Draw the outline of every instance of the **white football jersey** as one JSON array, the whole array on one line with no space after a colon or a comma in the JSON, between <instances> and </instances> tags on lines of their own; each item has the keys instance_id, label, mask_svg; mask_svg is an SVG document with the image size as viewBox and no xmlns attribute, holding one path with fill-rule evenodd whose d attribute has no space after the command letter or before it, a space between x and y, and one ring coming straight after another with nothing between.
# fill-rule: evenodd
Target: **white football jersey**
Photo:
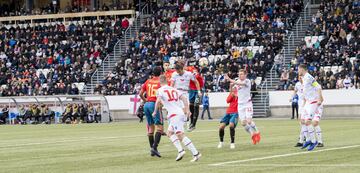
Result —
<instances>
[{"instance_id":1,"label":"white football jersey","mask_svg":"<svg viewBox=\"0 0 360 173\"><path fill-rule=\"evenodd\" d=\"M238 104L243 104L247 103L251 101L251 81L248 79L244 79L246 80L242 81L243 82L245 81L245 86L237 86L238 92Z\"/></svg>"},{"instance_id":2,"label":"white football jersey","mask_svg":"<svg viewBox=\"0 0 360 173\"><path fill-rule=\"evenodd\" d=\"M193 80L194 82L196 78L195 78L194 74L188 71L185 71L183 75L180 75L176 72L173 73L171 79L172 82L174 82L174 86L176 89L183 90L189 90L190 81Z\"/></svg>"},{"instance_id":3,"label":"white football jersey","mask_svg":"<svg viewBox=\"0 0 360 173\"><path fill-rule=\"evenodd\" d=\"M306 101L314 101L318 99L319 97L318 93L317 92L317 87L313 85L316 81L313 76L308 73L306 73L303 77L303 95Z\"/></svg>"},{"instance_id":4,"label":"white football jersey","mask_svg":"<svg viewBox=\"0 0 360 173\"><path fill-rule=\"evenodd\" d=\"M303 87L301 82L297 82L295 85L295 89L297 92L298 98L299 96L299 100L302 100L303 98Z\"/></svg>"},{"instance_id":5,"label":"white football jersey","mask_svg":"<svg viewBox=\"0 0 360 173\"><path fill-rule=\"evenodd\" d=\"M157 91L157 97L161 99L162 102L164 107L168 112L168 117L173 114L180 115L184 115L183 106L183 104L181 100L180 99L181 94L180 93L176 88L170 86L166 86L168 85L160 87Z\"/></svg>"}]
</instances>

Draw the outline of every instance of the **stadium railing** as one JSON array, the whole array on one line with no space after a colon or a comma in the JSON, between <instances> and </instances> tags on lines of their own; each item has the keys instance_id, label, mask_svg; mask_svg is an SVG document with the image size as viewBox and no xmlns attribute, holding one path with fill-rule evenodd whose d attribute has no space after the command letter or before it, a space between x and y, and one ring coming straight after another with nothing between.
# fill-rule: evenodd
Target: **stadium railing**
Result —
<instances>
[{"instance_id":1,"label":"stadium railing","mask_svg":"<svg viewBox=\"0 0 360 173\"><path fill-rule=\"evenodd\" d=\"M135 15L135 11L133 10L118 10L116 11L108 11L90 12L70 13L58 14L38 15L21 16L1 17L0 18L0 23L3 22L13 23L17 24L21 21L28 21L32 24L37 20L46 20L49 22L50 19L58 19L62 20L63 23L65 23L67 19L78 18L82 19L81 20L85 17L96 17L99 21L100 17L107 16L118 16L131 15L132 19Z\"/></svg>"}]
</instances>

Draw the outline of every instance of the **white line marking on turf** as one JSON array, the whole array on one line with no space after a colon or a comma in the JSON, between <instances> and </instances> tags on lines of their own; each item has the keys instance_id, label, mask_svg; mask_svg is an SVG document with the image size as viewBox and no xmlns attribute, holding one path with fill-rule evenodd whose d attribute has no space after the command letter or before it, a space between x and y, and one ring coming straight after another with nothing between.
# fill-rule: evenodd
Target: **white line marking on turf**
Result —
<instances>
[{"instance_id":1,"label":"white line marking on turf","mask_svg":"<svg viewBox=\"0 0 360 173\"><path fill-rule=\"evenodd\" d=\"M86 141L93 140L101 140L114 139L127 138L131 138L142 137L146 136L146 134L144 135L139 135L125 136L121 136L103 137L81 137L74 139L67 139L55 141L39 142L28 143L22 144L9 144L0 146L0 149L12 147L20 147L36 145L55 144L59 143L76 142ZM218 131L216 130L197 130L190 133L196 133L209 132Z\"/></svg>"},{"instance_id":2,"label":"white line marking on turf","mask_svg":"<svg viewBox=\"0 0 360 173\"><path fill-rule=\"evenodd\" d=\"M244 167L255 167L253 166L260 167L360 167L360 164L239 164L235 165L232 165L233 168L233 166ZM222 166L228 166L226 165L219 165Z\"/></svg>"},{"instance_id":3,"label":"white line marking on turf","mask_svg":"<svg viewBox=\"0 0 360 173\"><path fill-rule=\"evenodd\" d=\"M309 152L300 152L284 154L279 155L275 155L263 157L249 159L239 160L224 162L216 163L212 164L208 164L211 166L220 166L233 163L243 163L253 161L264 160L276 158L286 157L298 155L302 155L314 153L329 151L345 149L354 148L360 147L360 145L354 145L350 146L340 147L334 148L330 148L321 150L317 150Z\"/></svg>"}]
</instances>

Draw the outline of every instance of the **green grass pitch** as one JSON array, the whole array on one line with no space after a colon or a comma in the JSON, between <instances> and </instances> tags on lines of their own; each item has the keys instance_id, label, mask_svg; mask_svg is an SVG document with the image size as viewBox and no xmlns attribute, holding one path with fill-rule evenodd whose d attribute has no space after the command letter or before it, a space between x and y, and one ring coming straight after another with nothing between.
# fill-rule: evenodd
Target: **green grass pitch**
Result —
<instances>
[{"instance_id":1,"label":"green grass pitch","mask_svg":"<svg viewBox=\"0 0 360 173\"><path fill-rule=\"evenodd\" d=\"M278 173L285 172L316 172L331 173L340 172L344 173L351 172L360 173L360 137L359 132L360 120L322 120L321 125L325 144L325 148L316 148L315 151L326 150L319 152L309 152L293 147L298 138L299 128L298 121L267 119L255 119L257 125L261 131L262 137L261 143L257 145L252 145L248 134L238 125L236 133L236 149L232 150L229 147L229 129L225 130L225 147L217 150L218 138L218 121L200 121L196 130L187 134L201 153L203 157L197 163L190 163L191 155L189 150L181 162L174 162L177 152L167 137L162 138L159 148L163 158L150 157L146 132L145 123L140 123L133 121L105 124L54 125L0 126L0 172L9 173L23 172L28 173L53 172L57 173L72 172L77 173L100 172L133 172L137 173L150 172L168 172L172 173L179 172L190 172L194 173L205 172L250 172L257 173L274 172ZM224 163L233 161L235 163Z\"/></svg>"}]
</instances>

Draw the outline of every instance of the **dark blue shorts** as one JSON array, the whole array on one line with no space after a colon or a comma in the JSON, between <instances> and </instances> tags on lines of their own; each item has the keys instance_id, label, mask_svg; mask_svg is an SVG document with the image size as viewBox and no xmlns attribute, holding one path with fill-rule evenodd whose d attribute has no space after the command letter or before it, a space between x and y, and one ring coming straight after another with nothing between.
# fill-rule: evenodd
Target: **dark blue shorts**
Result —
<instances>
[{"instance_id":1,"label":"dark blue shorts","mask_svg":"<svg viewBox=\"0 0 360 173\"><path fill-rule=\"evenodd\" d=\"M155 102L146 102L144 106L144 110L147 121L147 124L150 125L163 125L163 118L159 111L157 113L155 117L152 116L152 114L155 108Z\"/></svg>"},{"instance_id":2,"label":"dark blue shorts","mask_svg":"<svg viewBox=\"0 0 360 173\"><path fill-rule=\"evenodd\" d=\"M234 127L236 127L238 122L238 114L236 113L232 113L234 114L225 114L225 116L221 119L220 123L225 123L223 124L229 125L230 121L232 123L234 123Z\"/></svg>"}]
</instances>

